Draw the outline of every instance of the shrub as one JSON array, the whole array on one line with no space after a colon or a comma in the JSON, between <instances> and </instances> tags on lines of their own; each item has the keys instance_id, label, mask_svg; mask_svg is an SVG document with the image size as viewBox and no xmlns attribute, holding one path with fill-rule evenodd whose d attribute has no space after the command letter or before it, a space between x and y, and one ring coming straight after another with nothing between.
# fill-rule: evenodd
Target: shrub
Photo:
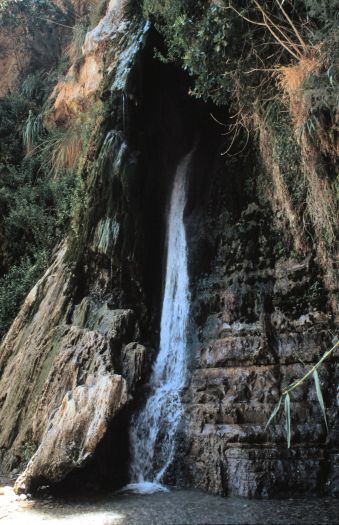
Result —
<instances>
[{"instance_id":1,"label":"shrub","mask_svg":"<svg viewBox=\"0 0 339 525\"><path fill-rule=\"evenodd\" d=\"M49 88L48 78L44 70L39 70L35 72L27 74L23 80L19 90L20 94L27 100L35 100L36 102L41 104L45 99L48 93L48 86Z\"/></svg>"},{"instance_id":2,"label":"shrub","mask_svg":"<svg viewBox=\"0 0 339 525\"><path fill-rule=\"evenodd\" d=\"M13 163L17 163L21 160L23 151L22 136L22 128L23 124L27 118L29 110L29 102L20 95L10 95L0 99L0 164Z\"/></svg>"},{"instance_id":3,"label":"shrub","mask_svg":"<svg viewBox=\"0 0 339 525\"><path fill-rule=\"evenodd\" d=\"M86 151L87 145L94 128L101 117L102 111L102 106L100 102L94 103L91 107L87 109L84 101L84 111L77 114L70 122L67 127L55 126L51 129L48 136L41 144L39 153L42 158L42 163L45 170L55 176L59 173L67 169L74 170L81 164L81 160Z\"/></svg>"},{"instance_id":4,"label":"shrub","mask_svg":"<svg viewBox=\"0 0 339 525\"><path fill-rule=\"evenodd\" d=\"M78 178L74 172L64 172L56 178L49 177L41 170L37 159L30 159L18 167L8 167L1 181L0 188L0 205L2 218L1 223L0 236L3 240L0 252L1 260L0 271L3 275L0 281L0 337L5 332L13 318L19 305L31 287L40 276L47 266L51 254L55 246L62 238L68 226L78 192L79 182Z\"/></svg>"},{"instance_id":5,"label":"shrub","mask_svg":"<svg viewBox=\"0 0 339 525\"><path fill-rule=\"evenodd\" d=\"M12 267L0 280L0 337L5 334L17 312L18 308L29 291L41 276L48 263L48 254L44 249L35 254L35 258L30 258L26 256L17 264Z\"/></svg>"},{"instance_id":6,"label":"shrub","mask_svg":"<svg viewBox=\"0 0 339 525\"><path fill-rule=\"evenodd\" d=\"M24 125L23 130L23 142L26 149L27 154L31 154L34 148L38 143L43 131L42 116L38 114L39 115L34 115L30 109L28 117Z\"/></svg>"},{"instance_id":7,"label":"shrub","mask_svg":"<svg viewBox=\"0 0 339 525\"><path fill-rule=\"evenodd\" d=\"M72 38L70 43L67 49L67 53L71 64L73 64L76 70L77 70L83 59L82 47L88 30L88 25L84 19L81 19L78 23L74 25L73 30Z\"/></svg>"}]
</instances>

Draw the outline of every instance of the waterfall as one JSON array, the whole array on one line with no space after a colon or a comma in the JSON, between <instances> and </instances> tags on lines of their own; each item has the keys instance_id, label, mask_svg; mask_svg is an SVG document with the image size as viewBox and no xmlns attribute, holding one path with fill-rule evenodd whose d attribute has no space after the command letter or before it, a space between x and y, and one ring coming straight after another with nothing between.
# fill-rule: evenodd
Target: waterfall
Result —
<instances>
[{"instance_id":1,"label":"waterfall","mask_svg":"<svg viewBox=\"0 0 339 525\"><path fill-rule=\"evenodd\" d=\"M132 422L131 429L131 439L132 453L131 474L132 482L127 488L140 492L151 492L163 488L160 482L173 460L175 452L175 437L182 414L181 392L186 378L186 336L189 307L189 283L188 278L186 237L183 217L186 200L186 182L192 151L182 159L177 168L172 190L167 229L167 251L166 274L160 329L160 349L153 368L150 380L151 393L144 407Z\"/></svg>"}]
</instances>

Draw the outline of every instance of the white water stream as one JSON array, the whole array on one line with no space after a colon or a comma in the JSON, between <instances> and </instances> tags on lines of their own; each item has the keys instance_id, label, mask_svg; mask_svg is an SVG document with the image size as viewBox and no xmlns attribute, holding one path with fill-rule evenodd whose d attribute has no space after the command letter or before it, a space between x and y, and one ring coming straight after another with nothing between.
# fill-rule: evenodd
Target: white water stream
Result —
<instances>
[{"instance_id":1,"label":"white water stream","mask_svg":"<svg viewBox=\"0 0 339 525\"><path fill-rule=\"evenodd\" d=\"M161 485L161 480L173 460L175 451L175 438L182 414L181 391L186 379L186 351L187 325L189 309L189 286L187 266L187 254L186 237L183 217L186 200L186 188L187 174L192 156L192 152L184 157L177 167L172 190L167 230L167 253L166 276L160 330L160 349L154 365L150 380L151 392L145 406L132 422L131 435L132 454L131 473L132 483L126 488L141 493L167 489Z\"/></svg>"}]
</instances>

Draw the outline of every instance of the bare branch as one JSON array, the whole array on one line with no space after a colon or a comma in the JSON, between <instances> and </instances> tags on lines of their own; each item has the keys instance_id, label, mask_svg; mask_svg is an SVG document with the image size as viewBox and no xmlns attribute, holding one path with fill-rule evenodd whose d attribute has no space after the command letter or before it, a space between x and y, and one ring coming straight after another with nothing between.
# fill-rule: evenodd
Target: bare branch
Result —
<instances>
[{"instance_id":1,"label":"bare branch","mask_svg":"<svg viewBox=\"0 0 339 525\"><path fill-rule=\"evenodd\" d=\"M282 5L282 2L279 2L279 0L276 0L279 7L283 13L287 21L288 21L300 43L304 49L305 51L307 48L307 46L305 42L302 38L300 34L294 24L292 20L289 16L285 10Z\"/></svg>"},{"instance_id":2,"label":"bare branch","mask_svg":"<svg viewBox=\"0 0 339 525\"><path fill-rule=\"evenodd\" d=\"M291 54L297 59L301 58L301 54L299 50L296 46L288 37L284 31L277 25L273 21L259 3L258 0L254 0L255 4L261 13L263 17L264 22L267 28L278 42ZM279 32L282 36L295 51L295 53L289 48L273 30L272 27Z\"/></svg>"},{"instance_id":3,"label":"bare branch","mask_svg":"<svg viewBox=\"0 0 339 525\"><path fill-rule=\"evenodd\" d=\"M237 13L241 18L250 23L259 26L266 27L272 35L276 41L296 59L299 60L302 56L299 50L296 46L280 28L273 22L260 5L257 0L253 0L261 13L263 17L263 22L256 21L249 18L244 15L240 12L231 4L223 8L226 9L230 9ZM271 28L274 27L284 38L288 42L288 46L275 31Z\"/></svg>"}]
</instances>

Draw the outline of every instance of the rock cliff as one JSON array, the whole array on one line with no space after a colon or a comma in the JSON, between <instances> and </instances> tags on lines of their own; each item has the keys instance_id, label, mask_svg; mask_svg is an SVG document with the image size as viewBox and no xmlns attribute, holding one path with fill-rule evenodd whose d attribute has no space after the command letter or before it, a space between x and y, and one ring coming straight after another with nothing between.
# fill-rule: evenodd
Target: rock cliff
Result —
<instances>
[{"instance_id":1,"label":"rock cliff","mask_svg":"<svg viewBox=\"0 0 339 525\"><path fill-rule=\"evenodd\" d=\"M158 344L166 240L165 224L171 183L179 160L194 147L185 216L188 244L190 286L192 298L188 349L189 375L183 395L184 416L177 439L177 456L166 478L169 483L199 487L213 493L258 497L282 495L336 493L338 481L334 396L335 366L331 359L320 371L330 430L327 435L313 384L306 383L292 395L293 447L287 450L283 420L265 429L266 422L280 396L282 387L303 374L306 367L316 363L331 343L334 327L333 288L327 287L322 264L314 248L286 211L286 199L277 182L276 168L263 160L263 139L268 150L274 150L264 129L259 139L253 135L242 152L233 157L221 156L224 146L219 120L230 120L228 103L221 107L190 97L190 78L176 66L159 62L154 56L154 47L164 47L160 36L148 22L128 11L126 2L110 0L104 18L85 37L82 62L77 72L72 65L67 76L54 87L50 121L71 122L75 115L100 100L106 110L92 137L82 165L84 198L75 229L55 251L53 263L26 298L0 349L0 454L2 471L23 470L16 483L16 491L33 490L44 484L102 482L116 488L128 482L128 430L131 418L147 396L147 379Z\"/></svg>"},{"instance_id":2,"label":"rock cliff","mask_svg":"<svg viewBox=\"0 0 339 525\"><path fill-rule=\"evenodd\" d=\"M293 246L293 237L272 207L262 199L262 191L252 188L246 195L243 189L252 177L250 156L245 156L223 169L216 171L212 181L205 183L206 171L201 173L201 184L210 187L198 198L194 191L187 213L187 226L191 243L192 273L198 272L199 278L193 280L194 298L192 304L192 375L184 397L187 413L183 429L180 463L186 483L196 485L217 493L256 497L269 497L307 492L316 494L325 490L337 493L336 447L336 409L332 406L328 413L331 420L330 433L326 433L313 383L309 382L292 395L293 430L292 435L293 448L287 449L284 417L266 430L266 423L278 400L284 385L303 375L305 368L317 362L331 344L331 328L334 322L327 294L322 285L322 272L312 251L296 252ZM327 400L335 399L335 363L330 363L321 370L321 379ZM197 269L202 254L206 255L204 265ZM200 164L198 158L195 175L199 178ZM255 172L256 181L267 175ZM263 187L270 188L268 179Z\"/></svg>"}]
</instances>

